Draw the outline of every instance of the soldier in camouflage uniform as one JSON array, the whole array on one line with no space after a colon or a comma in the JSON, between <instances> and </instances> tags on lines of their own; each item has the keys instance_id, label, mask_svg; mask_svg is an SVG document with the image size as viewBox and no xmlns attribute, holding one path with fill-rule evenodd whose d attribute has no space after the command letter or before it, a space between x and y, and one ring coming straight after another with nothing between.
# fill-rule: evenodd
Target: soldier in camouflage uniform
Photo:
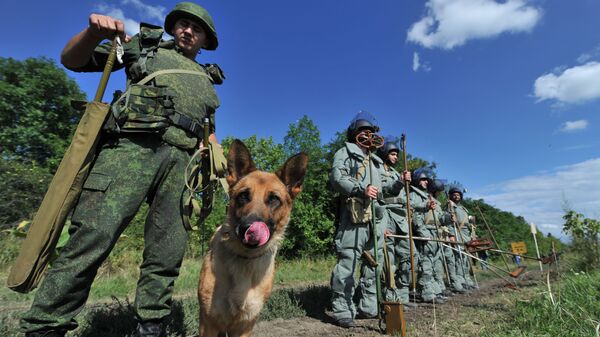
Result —
<instances>
[{"instance_id":1,"label":"soldier in camouflage uniform","mask_svg":"<svg viewBox=\"0 0 600 337\"><path fill-rule=\"evenodd\" d=\"M463 195L463 188L453 184L449 189L448 194L449 198L448 205L448 210L451 215L450 222L450 235L452 239L462 243L469 241L471 238L471 230L469 222L469 217L467 209L462 205L460 205ZM470 269L471 263L470 258L454 251L456 264L455 270L458 275L458 282L462 281L462 288L467 291L477 288L473 280L470 275ZM455 247L463 252L464 246L460 245ZM454 288L458 288L457 284Z\"/></svg>"},{"instance_id":2,"label":"soldier in camouflage uniform","mask_svg":"<svg viewBox=\"0 0 600 337\"><path fill-rule=\"evenodd\" d=\"M141 265L134 306L138 322L136 336L160 336L164 334L162 320L171 313L173 287L181 265L188 237L182 218L182 200L184 192L184 170L193 152L199 145L203 121L209 121L212 141L216 141L214 134L214 113L220 102L212 85L223 81L218 72L211 75L209 67L198 64L195 59L201 48L209 50L217 49L218 42L212 18L205 9L196 4L187 2L178 4L165 18L165 31L173 36L175 40L163 41L161 27L141 24L140 33L132 38L125 36L123 23L108 16L92 14L89 19L89 26L68 42L61 56L62 65L74 71L102 71L110 49L110 44L98 44L105 39L111 39L118 33L125 41L122 65L116 65L115 69L125 68L128 79L127 91L112 106L111 120L107 123L112 129L101 137L98 153L73 214L70 230L70 240L50 269L37 292L31 308L21 319L21 329L29 336L64 336L67 331L78 327L74 317L84 306L97 271L143 202L150 204L145 226L143 261Z\"/></svg>"},{"instance_id":3,"label":"soldier in camouflage uniform","mask_svg":"<svg viewBox=\"0 0 600 337\"><path fill-rule=\"evenodd\" d=\"M338 224L334 241L337 254L337 261L332 272L331 280L333 316L337 324L347 328L355 326L354 319L358 312L361 316L374 317L378 312L376 293L376 278L382 271L367 262L362 264L361 273L360 299L357 309L353 301L356 281L355 274L364 252L374 255L374 239L369 227L372 219L379 235L377 235L378 256L382 258L383 233L387 215L380 201L381 192L389 189L398 191L402 187L402 183L394 182L384 186L381 177L383 162L373 152L367 157L368 151L356 143L356 135L365 129L376 133L379 129L372 116L361 110L351 122L347 130L347 143L335 153L330 178L331 185L336 192L340 193L341 199ZM374 202L375 214L371 214L370 202ZM379 266L383 266L383 260L379 258Z\"/></svg>"},{"instance_id":4,"label":"soldier in camouflage uniform","mask_svg":"<svg viewBox=\"0 0 600 337\"><path fill-rule=\"evenodd\" d=\"M433 181L432 173L426 168L415 169L412 179L413 184L410 196L411 207L414 209L413 218L413 225L417 236L434 238L438 235L436 226L442 220L443 214L439 206L439 202L433 198L428 193L428 187ZM428 303L444 303L446 299L443 295L444 289L436 279L435 274L441 271L443 276L443 269L440 270L442 258L442 253L441 246L438 242L432 241L422 241L417 245L420 247L419 256L419 265L418 286L422 301Z\"/></svg>"},{"instance_id":5,"label":"soldier in camouflage uniform","mask_svg":"<svg viewBox=\"0 0 600 337\"><path fill-rule=\"evenodd\" d=\"M391 301L398 301L404 304L404 308L411 308L417 306L409 300L409 292L411 277L411 264L409 240L391 237L387 237L385 242L391 267L393 267L392 274L395 278L395 283L396 289L386 289L386 300ZM386 233L408 236L409 232L406 210L406 193L403 187L398 193L393 194L388 192L383 194L385 207L388 214L388 225L386 229ZM399 147L397 139L391 136L385 137L385 145L377 151L378 156L384 161L382 179L383 184L386 185L399 181L411 181L411 175L409 171L405 171L402 175L393 168L398 162ZM413 243L413 253L417 253ZM418 256L414 256L414 260L418 261Z\"/></svg>"}]
</instances>

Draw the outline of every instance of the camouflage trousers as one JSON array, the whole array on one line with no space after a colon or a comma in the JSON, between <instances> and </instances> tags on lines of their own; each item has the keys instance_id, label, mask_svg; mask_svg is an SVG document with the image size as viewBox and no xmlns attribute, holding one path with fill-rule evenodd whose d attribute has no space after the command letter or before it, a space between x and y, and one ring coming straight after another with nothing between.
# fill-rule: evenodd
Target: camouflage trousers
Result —
<instances>
[{"instance_id":1,"label":"camouflage trousers","mask_svg":"<svg viewBox=\"0 0 600 337\"><path fill-rule=\"evenodd\" d=\"M120 236L145 200L150 206L144 229L144 244L143 259L138 280L134 307L139 321L160 319L170 314L174 282L178 275L185 250L188 234L183 225L181 213L181 203L184 186L183 179L185 167L190 157L187 152L163 142L158 135L141 134L136 136L113 139L104 143L84 185L82 193L73 213L69 241L48 271L37 292L31 308L21 319L21 330L27 332L48 329L75 329L77 324L74 318L82 309L88 297L92 283L102 262L106 259Z\"/></svg>"}]
</instances>

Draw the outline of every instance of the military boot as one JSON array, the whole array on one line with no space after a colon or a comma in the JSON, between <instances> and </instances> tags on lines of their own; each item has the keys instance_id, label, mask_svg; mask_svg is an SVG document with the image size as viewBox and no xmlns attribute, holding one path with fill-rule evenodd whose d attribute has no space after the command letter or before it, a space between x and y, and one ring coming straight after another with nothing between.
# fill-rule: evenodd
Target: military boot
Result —
<instances>
[{"instance_id":1,"label":"military boot","mask_svg":"<svg viewBox=\"0 0 600 337\"><path fill-rule=\"evenodd\" d=\"M66 334L67 330L64 330L61 329L57 330L42 330L31 332L29 332L25 333L25 337L64 337Z\"/></svg>"},{"instance_id":2,"label":"military boot","mask_svg":"<svg viewBox=\"0 0 600 337\"><path fill-rule=\"evenodd\" d=\"M163 325L161 321L146 321L144 322L139 322L136 329L135 337L164 337Z\"/></svg>"}]
</instances>

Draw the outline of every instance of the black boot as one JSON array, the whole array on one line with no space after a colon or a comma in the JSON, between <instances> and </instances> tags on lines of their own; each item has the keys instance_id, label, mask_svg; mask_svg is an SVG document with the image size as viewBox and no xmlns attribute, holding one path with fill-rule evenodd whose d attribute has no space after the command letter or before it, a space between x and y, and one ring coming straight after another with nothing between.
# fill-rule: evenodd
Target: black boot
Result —
<instances>
[{"instance_id":1,"label":"black boot","mask_svg":"<svg viewBox=\"0 0 600 337\"><path fill-rule=\"evenodd\" d=\"M160 337L164 336L163 325L161 321L147 321L143 322L139 322L136 329L135 337Z\"/></svg>"},{"instance_id":2,"label":"black boot","mask_svg":"<svg viewBox=\"0 0 600 337\"><path fill-rule=\"evenodd\" d=\"M25 333L25 337L64 337L66 334L67 330L60 329L58 330L42 330L31 332L29 332Z\"/></svg>"}]
</instances>

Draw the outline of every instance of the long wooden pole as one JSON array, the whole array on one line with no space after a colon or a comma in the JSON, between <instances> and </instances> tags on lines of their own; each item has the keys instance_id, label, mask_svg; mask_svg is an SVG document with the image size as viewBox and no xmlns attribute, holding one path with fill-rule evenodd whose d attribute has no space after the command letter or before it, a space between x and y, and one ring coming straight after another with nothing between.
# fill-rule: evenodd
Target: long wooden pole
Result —
<instances>
[{"instance_id":1,"label":"long wooden pole","mask_svg":"<svg viewBox=\"0 0 600 337\"><path fill-rule=\"evenodd\" d=\"M447 261L445 256L443 247L440 247L440 249L443 261L443 264L447 279L449 288L451 285L451 281ZM436 217L435 210L431 209L430 212L432 213L436 230L436 238L440 240L440 233L437 216ZM428 196L430 203L433 199L430 193Z\"/></svg>"},{"instance_id":2,"label":"long wooden pole","mask_svg":"<svg viewBox=\"0 0 600 337\"><path fill-rule=\"evenodd\" d=\"M481 210L477 204L475 202L475 205L485 224L489 234L491 237L496 247L500 248L500 247L497 242L490 227L485 218ZM507 269L510 269L506 257L503 255L501 255L502 258L505 265Z\"/></svg>"},{"instance_id":3,"label":"long wooden pole","mask_svg":"<svg viewBox=\"0 0 600 337\"><path fill-rule=\"evenodd\" d=\"M406 210L408 224L409 234L409 250L411 262L411 272L413 296L416 302L416 277L415 273L414 252L414 245L412 227L412 212L410 204L410 187L409 182L405 180L404 183L404 187L406 195L406 204L407 212ZM403 152L404 172L408 171L407 151L406 144L406 135L403 133L401 137Z\"/></svg>"}]
</instances>

